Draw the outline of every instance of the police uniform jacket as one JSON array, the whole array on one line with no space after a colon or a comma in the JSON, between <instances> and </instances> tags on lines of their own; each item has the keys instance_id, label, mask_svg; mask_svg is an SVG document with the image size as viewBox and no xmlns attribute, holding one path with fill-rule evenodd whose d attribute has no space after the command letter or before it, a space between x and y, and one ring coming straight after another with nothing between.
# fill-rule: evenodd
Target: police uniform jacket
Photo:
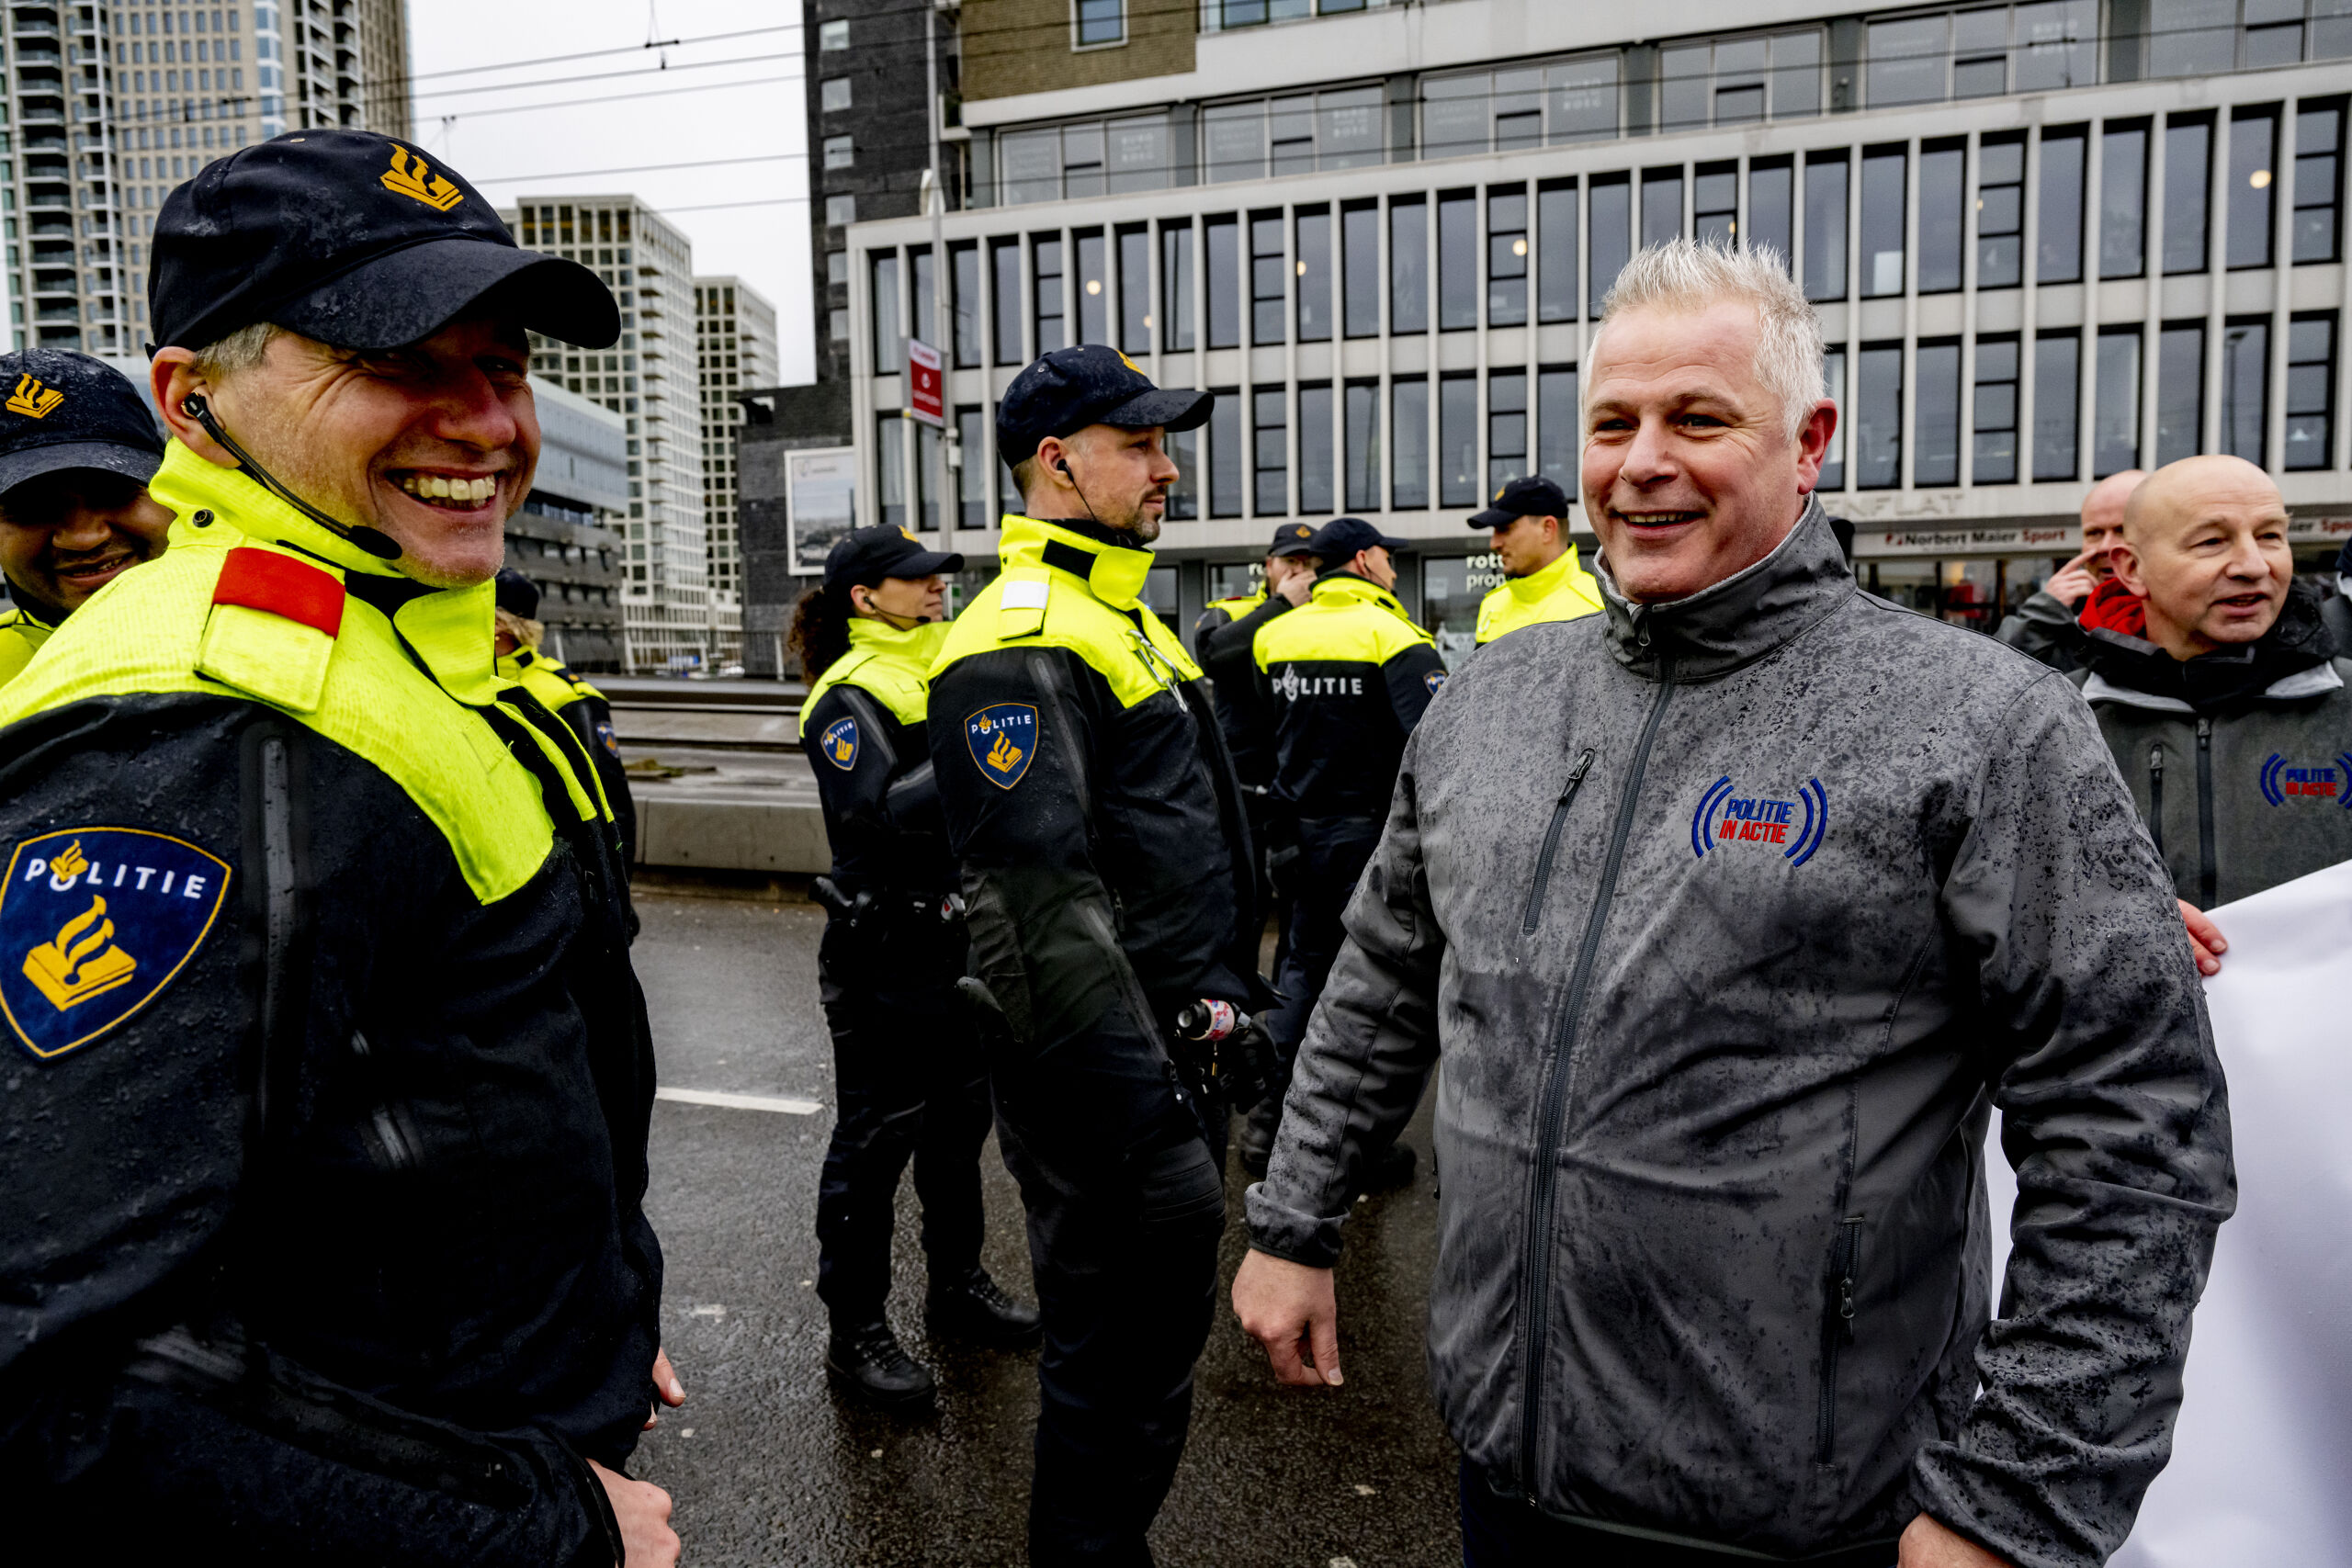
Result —
<instances>
[{"instance_id":1,"label":"police uniform jacket","mask_svg":"<svg viewBox=\"0 0 2352 1568\"><path fill-rule=\"evenodd\" d=\"M1165 1055L1166 1028L1182 1006L1202 996L1253 1003L1257 916L1248 831L1200 670L1139 596L1154 558L1107 529L1007 516L1000 547L1002 572L954 623L931 682L931 746L953 850L960 857L975 968L1002 1004L1018 1058L998 1076L1035 1115L1112 1155L1200 1134Z\"/></svg>"},{"instance_id":2,"label":"police uniform jacket","mask_svg":"<svg viewBox=\"0 0 2352 1568\"><path fill-rule=\"evenodd\" d=\"M662 1261L642 1209L653 1065L642 1000L628 959L617 862L576 736L492 670L492 585L435 592L175 443L152 489L177 515L167 551L85 605L0 699L0 940L7 1135L0 1148L0 1461L92 1560L125 1561L167 1540L266 1561L611 1564L620 1543L586 1460L622 1464L648 1412Z\"/></svg>"},{"instance_id":3,"label":"police uniform jacket","mask_svg":"<svg viewBox=\"0 0 2352 1568\"><path fill-rule=\"evenodd\" d=\"M1254 640L1253 656L1272 720L1277 763L1273 794L1303 818L1378 818L1385 814L1406 741L1447 675L1430 637L1409 620L1393 593L1353 573L1333 571L1317 580L1308 604L1262 628Z\"/></svg>"},{"instance_id":4,"label":"police uniform jacket","mask_svg":"<svg viewBox=\"0 0 2352 1568\"><path fill-rule=\"evenodd\" d=\"M832 857L832 876L844 891L926 897L932 903L955 887L957 871L947 850L927 728L930 668L947 640L948 624L930 622L902 632L879 621L859 617L849 623L850 649L821 672L802 706L800 736L822 799Z\"/></svg>"},{"instance_id":5,"label":"police uniform jacket","mask_svg":"<svg viewBox=\"0 0 2352 1568\"><path fill-rule=\"evenodd\" d=\"M27 604L19 593L17 603L0 614L0 686L11 682L24 670L64 617L45 607L37 608Z\"/></svg>"},{"instance_id":6,"label":"police uniform jacket","mask_svg":"<svg viewBox=\"0 0 2352 1568\"><path fill-rule=\"evenodd\" d=\"M608 699L596 687L540 650L525 648L495 660L499 678L522 686L571 728L592 765L592 776L581 782L600 795L618 834L623 868L634 863L637 831L635 809Z\"/></svg>"},{"instance_id":7,"label":"police uniform jacket","mask_svg":"<svg viewBox=\"0 0 2352 1568\"><path fill-rule=\"evenodd\" d=\"M1219 726L1238 779L1252 789L1262 789L1272 783L1274 761L1271 744L1271 726L1250 656L1256 631L1293 607L1287 599L1262 587L1255 593L1211 601L1194 625L1193 657L1209 679Z\"/></svg>"},{"instance_id":8,"label":"police uniform jacket","mask_svg":"<svg viewBox=\"0 0 2352 1568\"><path fill-rule=\"evenodd\" d=\"M1602 605L1599 586L1593 576L1579 566L1577 547L1571 542L1555 560L1522 577L1510 578L1488 592L1481 602L1476 626L1476 642L1481 646L1521 626L1545 622L1571 620L1600 612Z\"/></svg>"}]
</instances>

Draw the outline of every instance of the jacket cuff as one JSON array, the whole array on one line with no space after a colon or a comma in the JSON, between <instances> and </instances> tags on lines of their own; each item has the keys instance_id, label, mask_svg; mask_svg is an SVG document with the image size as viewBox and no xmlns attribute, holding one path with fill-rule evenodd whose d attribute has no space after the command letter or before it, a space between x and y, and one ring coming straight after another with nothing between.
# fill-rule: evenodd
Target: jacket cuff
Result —
<instances>
[{"instance_id":1,"label":"jacket cuff","mask_svg":"<svg viewBox=\"0 0 2352 1568\"><path fill-rule=\"evenodd\" d=\"M587 1460L571 1448L562 1438L542 1429L538 1434L560 1457L550 1461L558 1474L571 1482L588 1522L578 1548L565 1560L562 1568L626 1568L624 1539L609 1497Z\"/></svg>"},{"instance_id":2,"label":"jacket cuff","mask_svg":"<svg viewBox=\"0 0 2352 1568\"><path fill-rule=\"evenodd\" d=\"M1269 1191L1269 1183L1263 1181L1249 1186L1244 1197L1251 1248L1309 1268L1327 1269L1334 1266L1341 1249L1341 1217L1323 1217L1285 1204Z\"/></svg>"},{"instance_id":3,"label":"jacket cuff","mask_svg":"<svg viewBox=\"0 0 2352 1568\"><path fill-rule=\"evenodd\" d=\"M2110 1551L2100 1551L2086 1539L2088 1522L2075 1516L2064 1501L2026 1477L1966 1455L1948 1442L1925 1446L1914 1461L1911 1482L1912 1500L1920 1510L2015 1568L2103 1568Z\"/></svg>"}]
</instances>

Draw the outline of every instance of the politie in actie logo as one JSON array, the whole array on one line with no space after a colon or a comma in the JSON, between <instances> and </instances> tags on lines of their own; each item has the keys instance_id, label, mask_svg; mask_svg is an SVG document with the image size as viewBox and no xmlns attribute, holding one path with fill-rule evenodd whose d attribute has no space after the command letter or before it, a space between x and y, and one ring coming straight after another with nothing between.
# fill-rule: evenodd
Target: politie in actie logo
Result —
<instances>
[{"instance_id":1,"label":"politie in actie logo","mask_svg":"<svg viewBox=\"0 0 2352 1568\"><path fill-rule=\"evenodd\" d=\"M963 725L968 750L983 775L1003 789L1011 789L1023 778L1033 761L1038 738L1037 709L1031 705L998 703L970 714Z\"/></svg>"},{"instance_id":2,"label":"politie in actie logo","mask_svg":"<svg viewBox=\"0 0 2352 1568\"><path fill-rule=\"evenodd\" d=\"M858 728L854 717L842 717L828 727L820 736L820 750L827 760L844 772L854 769L859 744Z\"/></svg>"},{"instance_id":3,"label":"politie in actie logo","mask_svg":"<svg viewBox=\"0 0 2352 1568\"><path fill-rule=\"evenodd\" d=\"M2259 787L2264 799L2274 807L2285 805L2290 798L2329 800L2340 808L2352 810L2352 791L2346 790L2346 782L2352 779L2352 752L2339 753L2333 765L2294 765L2278 753L2272 753L2260 767Z\"/></svg>"},{"instance_id":4,"label":"politie in actie logo","mask_svg":"<svg viewBox=\"0 0 2352 1568\"><path fill-rule=\"evenodd\" d=\"M1818 849L1827 827L1828 808L1825 791L1817 779L1809 778L1795 793L1794 799L1764 795L1742 796L1729 775L1724 775L1705 791L1692 818L1690 836L1694 854L1702 859L1718 849L1753 846L1776 848L1792 865L1804 865Z\"/></svg>"},{"instance_id":5,"label":"politie in actie logo","mask_svg":"<svg viewBox=\"0 0 2352 1568\"><path fill-rule=\"evenodd\" d=\"M162 992L200 946L225 901L232 871L227 863L185 840L143 829L95 826L65 829L21 841L11 856L0 895L0 1009L17 1039L39 1058L52 1059L90 1043L124 1022Z\"/></svg>"}]
</instances>

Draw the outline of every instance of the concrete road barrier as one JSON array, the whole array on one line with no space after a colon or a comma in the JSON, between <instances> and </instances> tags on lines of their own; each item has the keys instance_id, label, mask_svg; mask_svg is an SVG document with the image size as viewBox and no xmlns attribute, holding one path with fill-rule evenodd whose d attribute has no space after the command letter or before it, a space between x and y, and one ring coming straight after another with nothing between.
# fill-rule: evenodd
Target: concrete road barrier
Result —
<instances>
[{"instance_id":1,"label":"concrete road barrier","mask_svg":"<svg viewBox=\"0 0 2352 1568\"><path fill-rule=\"evenodd\" d=\"M830 869L831 852L820 809L814 805L786 801L723 801L663 798L650 790L639 795L638 861L650 866L813 874Z\"/></svg>"}]
</instances>

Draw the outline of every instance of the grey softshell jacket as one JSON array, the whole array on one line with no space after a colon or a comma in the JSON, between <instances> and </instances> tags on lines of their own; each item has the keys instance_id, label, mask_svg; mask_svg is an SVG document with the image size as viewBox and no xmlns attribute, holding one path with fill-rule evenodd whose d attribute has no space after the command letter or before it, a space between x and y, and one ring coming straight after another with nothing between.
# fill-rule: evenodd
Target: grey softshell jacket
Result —
<instances>
[{"instance_id":1,"label":"grey softshell jacket","mask_svg":"<svg viewBox=\"0 0 2352 1568\"><path fill-rule=\"evenodd\" d=\"M2021 1568L2091 1568L2117 1547L2168 1450L2192 1313L2233 1188L2224 1087L2174 897L2088 710L2064 678L1994 641L1859 592L1817 504L1766 561L1675 604L1631 606L1603 572L1607 615L1527 627L1487 648L1441 693L1410 741L1383 838L1345 918L1350 938L1305 1038L1268 1179L1248 1194L1253 1245L1295 1262L1329 1264L1365 1162L1408 1118L1432 1066L1442 1206L1429 1356L1440 1411L1468 1458L1551 1512L1790 1559L1894 1538L1921 1506ZM2000 1105L2021 1192L2000 1319L1988 1329L1988 1219L1982 1165L1989 1104Z\"/></svg>"}]
</instances>

